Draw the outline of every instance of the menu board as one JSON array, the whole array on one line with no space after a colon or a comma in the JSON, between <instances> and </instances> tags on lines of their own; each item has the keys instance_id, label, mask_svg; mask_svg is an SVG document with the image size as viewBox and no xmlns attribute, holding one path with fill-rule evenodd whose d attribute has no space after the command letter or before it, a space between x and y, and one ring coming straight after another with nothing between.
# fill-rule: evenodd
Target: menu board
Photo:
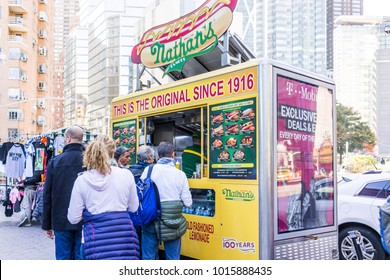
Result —
<instances>
[{"instance_id":1,"label":"menu board","mask_svg":"<svg viewBox=\"0 0 390 280\"><path fill-rule=\"evenodd\" d=\"M210 106L210 130L209 135L210 147L210 163L209 178L215 178L244 179L256 179L256 143L257 139L256 116L256 99L252 98L238 101L237 100Z\"/></svg>"},{"instance_id":2,"label":"menu board","mask_svg":"<svg viewBox=\"0 0 390 280\"><path fill-rule=\"evenodd\" d=\"M119 122L113 124L113 138L115 142L117 147L122 146L127 147L125 148L129 149L130 155L130 164L135 164L136 162L136 144L137 134L136 125L137 121L136 119L132 119L127 121Z\"/></svg>"}]
</instances>

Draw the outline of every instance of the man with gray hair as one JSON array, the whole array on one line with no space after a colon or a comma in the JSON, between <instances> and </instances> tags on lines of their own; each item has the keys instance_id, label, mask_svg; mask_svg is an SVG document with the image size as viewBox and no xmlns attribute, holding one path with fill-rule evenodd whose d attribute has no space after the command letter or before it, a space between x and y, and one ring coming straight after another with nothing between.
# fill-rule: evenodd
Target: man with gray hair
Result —
<instances>
[{"instance_id":1,"label":"man with gray hair","mask_svg":"<svg viewBox=\"0 0 390 280\"><path fill-rule=\"evenodd\" d=\"M137 154L137 163L133 165L130 166L129 169L132 173L136 182L137 184L145 168L154 162L154 152L152 148L147 145L143 145L138 147ZM142 227L140 226L135 226L136 231L137 233L140 246L140 259L142 259Z\"/></svg>"},{"instance_id":2,"label":"man with gray hair","mask_svg":"<svg viewBox=\"0 0 390 280\"><path fill-rule=\"evenodd\" d=\"M53 240L55 236L55 251L56 259L66 260L77 259L81 259L80 251L81 239L82 222L75 225L70 224L67 218L68 209L71 195L74 183L79 173L83 171L83 153L84 149L82 142L84 133L83 129L77 126L71 126L65 132L65 146L62 153L51 160L47 167L47 171L43 194L43 215L42 228L47 236Z\"/></svg>"},{"instance_id":3,"label":"man with gray hair","mask_svg":"<svg viewBox=\"0 0 390 280\"><path fill-rule=\"evenodd\" d=\"M145 168L154 162L154 152L152 148L150 146L146 145L141 145L143 146L138 147L137 154L137 163L133 165L131 165L129 169L133 173L135 180L136 184L138 182Z\"/></svg>"}]
</instances>

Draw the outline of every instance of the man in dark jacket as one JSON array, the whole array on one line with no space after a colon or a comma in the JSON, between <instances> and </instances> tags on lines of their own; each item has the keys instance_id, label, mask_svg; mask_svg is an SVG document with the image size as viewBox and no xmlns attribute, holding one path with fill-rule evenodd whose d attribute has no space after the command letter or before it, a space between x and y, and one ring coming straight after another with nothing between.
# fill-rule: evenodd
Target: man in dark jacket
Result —
<instances>
[{"instance_id":1,"label":"man in dark jacket","mask_svg":"<svg viewBox=\"0 0 390 280\"><path fill-rule=\"evenodd\" d=\"M146 145L143 145L138 148L137 155L137 163L133 165L129 166L131 167L129 168L133 175L136 183L138 182L145 168L154 162L154 152L152 148L151 147Z\"/></svg>"},{"instance_id":2,"label":"man in dark jacket","mask_svg":"<svg viewBox=\"0 0 390 280\"><path fill-rule=\"evenodd\" d=\"M55 235L55 249L56 259L66 260L77 259L81 259L80 253L82 222L73 226L67 219L68 208L74 183L79 173L83 171L83 147L82 142L84 130L77 126L71 126L65 132L65 145L63 153L53 159L48 165L43 194L43 215L42 228L48 237L53 239Z\"/></svg>"},{"instance_id":3,"label":"man in dark jacket","mask_svg":"<svg viewBox=\"0 0 390 280\"><path fill-rule=\"evenodd\" d=\"M152 148L147 145L143 145L138 148L137 155L137 163L133 165L130 166L129 169L132 173L136 182L137 184L145 168L154 162L154 152ZM136 231L138 236L138 240L141 249L142 237L142 227L140 226L135 226ZM140 250L140 254L141 258L139 259L142 259L142 250Z\"/></svg>"}]
</instances>

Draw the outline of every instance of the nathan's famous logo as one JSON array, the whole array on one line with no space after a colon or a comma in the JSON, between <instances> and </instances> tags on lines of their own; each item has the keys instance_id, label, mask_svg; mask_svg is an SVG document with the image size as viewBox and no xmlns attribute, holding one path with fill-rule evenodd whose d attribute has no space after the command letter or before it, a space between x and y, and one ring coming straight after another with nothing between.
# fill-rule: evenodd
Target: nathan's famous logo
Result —
<instances>
[{"instance_id":1,"label":"nathan's famous logo","mask_svg":"<svg viewBox=\"0 0 390 280\"><path fill-rule=\"evenodd\" d=\"M233 238L222 238L222 248L225 249L238 249L243 252L245 253L249 253L250 252L255 253L255 243L250 241L238 241Z\"/></svg>"},{"instance_id":2,"label":"nathan's famous logo","mask_svg":"<svg viewBox=\"0 0 390 280\"><path fill-rule=\"evenodd\" d=\"M235 200L250 201L254 200L254 195L251 191L247 191L233 190L225 188L225 189L222 190L222 194L224 195L226 200Z\"/></svg>"},{"instance_id":3,"label":"nathan's famous logo","mask_svg":"<svg viewBox=\"0 0 390 280\"><path fill-rule=\"evenodd\" d=\"M233 12L237 4L237 0L207 0L204 4L194 11L180 18L150 29L144 33L139 43L133 48L131 57L133 63L141 63L147 67L152 68L168 65L164 75L171 71L180 71L184 65L190 58L210 52L217 45L219 37L226 32L232 22L233 16Z\"/></svg>"}]
</instances>

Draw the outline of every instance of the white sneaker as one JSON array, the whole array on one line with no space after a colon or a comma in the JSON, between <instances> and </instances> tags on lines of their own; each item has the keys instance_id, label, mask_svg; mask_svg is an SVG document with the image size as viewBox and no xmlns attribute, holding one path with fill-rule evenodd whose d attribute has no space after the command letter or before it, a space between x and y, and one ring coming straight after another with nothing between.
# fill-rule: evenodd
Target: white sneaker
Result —
<instances>
[{"instance_id":1,"label":"white sneaker","mask_svg":"<svg viewBox=\"0 0 390 280\"><path fill-rule=\"evenodd\" d=\"M26 216L24 216L21 221L18 225L18 227L21 227L27 224L28 222L28 217Z\"/></svg>"}]
</instances>

